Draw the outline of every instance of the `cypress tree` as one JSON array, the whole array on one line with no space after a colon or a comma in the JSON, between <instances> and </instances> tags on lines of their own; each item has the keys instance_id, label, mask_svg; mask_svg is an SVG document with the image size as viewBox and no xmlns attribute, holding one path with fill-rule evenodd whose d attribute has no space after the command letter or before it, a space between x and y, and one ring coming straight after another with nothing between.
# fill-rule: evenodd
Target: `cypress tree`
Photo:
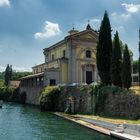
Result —
<instances>
[{"instance_id":1,"label":"cypress tree","mask_svg":"<svg viewBox=\"0 0 140 140\"><path fill-rule=\"evenodd\" d=\"M112 82L114 85L122 87L122 55L120 43L118 32L116 30L116 34L114 36L113 48L112 53L112 65L111 69L112 71L111 70L112 74Z\"/></svg>"},{"instance_id":2,"label":"cypress tree","mask_svg":"<svg viewBox=\"0 0 140 140\"><path fill-rule=\"evenodd\" d=\"M12 65L10 65L9 70L9 80L12 80Z\"/></svg>"},{"instance_id":3,"label":"cypress tree","mask_svg":"<svg viewBox=\"0 0 140 140\"><path fill-rule=\"evenodd\" d=\"M140 85L140 58L139 56L138 67L139 79L139 87Z\"/></svg>"},{"instance_id":4,"label":"cypress tree","mask_svg":"<svg viewBox=\"0 0 140 140\"><path fill-rule=\"evenodd\" d=\"M10 70L9 64L8 64L5 70L5 76L4 74L5 81L5 85L8 86L9 86L10 76L9 70Z\"/></svg>"},{"instance_id":5,"label":"cypress tree","mask_svg":"<svg viewBox=\"0 0 140 140\"><path fill-rule=\"evenodd\" d=\"M129 89L132 83L131 70L131 61L130 54L128 49L127 44L125 44L125 48L123 56L123 62L122 77L123 87L127 88L128 89Z\"/></svg>"},{"instance_id":6,"label":"cypress tree","mask_svg":"<svg viewBox=\"0 0 140 140\"><path fill-rule=\"evenodd\" d=\"M139 29L139 53L138 66L138 70L139 78L138 76L139 80L139 87L140 85L140 27Z\"/></svg>"},{"instance_id":7,"label":"cypress tree","mask_svg":"<svg viewBox=\"0 0 140 140\"><path fill-rule=\"evenodd\" d=\"M97 47L97 55L96 53L97 60L96 58L97 62L98 73L101 79L101 82L106 85L111 84L111 58L112 48L111 31L111 27L109 19L107 12L106 10L101 24L101 25L100 29L98 42Z\"/></svg>"},{"instance_id":8,"label":"cypress tree","mask_svg":"<svg viewBox=\"0 0 140 140\"><path fill-rule=\"evenodd\" d=\"M140 85L140 28L139 30L139 56L138 63L138 67L139 79L139 87Z\"/></svg>"}]
</instances>

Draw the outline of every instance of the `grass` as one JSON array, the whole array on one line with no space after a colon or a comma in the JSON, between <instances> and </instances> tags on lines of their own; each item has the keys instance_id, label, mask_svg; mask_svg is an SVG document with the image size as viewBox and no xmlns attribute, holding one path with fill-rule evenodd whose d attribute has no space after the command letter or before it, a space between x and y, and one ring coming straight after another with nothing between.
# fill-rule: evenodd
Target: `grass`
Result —
<instances>
[{"instance_id":1,"label":"grass","mask_svg":"<svg viewBox=\"0 0 140 140\"><path fill-rule=\"evenodd\" d=\"M109 117L105 117L90 115L86 115L76 114L78 115L73 115L71 116L78 117L82 117L92 119L104 121L109 122L115 123L119 123L123 124L121 123L135 124L140 124L140 119L138 120L132 120L119 118L115 118L111 117L113 118Z\"/></svg>"}]
</instances>

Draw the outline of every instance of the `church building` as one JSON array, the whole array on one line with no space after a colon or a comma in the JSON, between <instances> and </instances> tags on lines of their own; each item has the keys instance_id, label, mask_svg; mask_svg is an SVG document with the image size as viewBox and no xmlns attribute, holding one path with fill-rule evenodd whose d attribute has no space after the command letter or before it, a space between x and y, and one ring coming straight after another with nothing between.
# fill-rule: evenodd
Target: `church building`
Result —
<instances>
[{"instance_id":1,"label":"church building","mask_svg":"<svg viewBox=\"0 0 140 140\"><path fill-rule=\"evenodd\" d=\"M78 30L73 29L69 31L69 35L64 38L64 39L49 47L45 48L43 54L44 52L45 61L43 64L37 65L32 68L33 70L33 74L25 77L21 78L21 82L23 86L44 86L62 84L68 84L77 83L82 84L80 83L85 83L89 84L95 81L98 81L97 67L96 62L96 50L98 38L98 32L92 29L90 25L88 24L85 30L79 32Z\"/></svg>"}]
</instances>

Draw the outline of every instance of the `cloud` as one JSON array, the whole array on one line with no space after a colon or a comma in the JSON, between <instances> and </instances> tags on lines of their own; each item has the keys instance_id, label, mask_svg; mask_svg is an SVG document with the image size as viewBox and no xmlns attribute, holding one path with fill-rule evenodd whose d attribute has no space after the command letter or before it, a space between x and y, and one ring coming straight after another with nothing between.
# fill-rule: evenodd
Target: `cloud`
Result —
<instances>
[{"instance_id":1,"label":"cloud","mask_svg":"<svg viewBox=\"0 0 140 140\"><path fill-rule=\"evenodd\" d=\"M13 66L12 69L18 72L27 72L27 71L31 72L33 70L31 68L21 67Z\"/></svg>"},{"instance_id":2,"label":"cloud","mask_svg":"<svg viewBox=\"0 0 140 140\"><path fill-rule=\"evenodd\" d=\"M131 17L131 14L122 13L120 16L123 18L127 19Z\"/></svg>"},{"instance_id":3,"label":"cloud","mask_svg":"<svg viewBox=\"0 0 140 140\"><path fill-rule=\"evenodd\" d=\"M0 6L10 6L10 0L0 0Z\"/></svg>"},{"instance_id":4,"label":"cloud","mask_svg":"<svg viewBox=\"0 0 140 140\"><path fill-rule=\"evenodd\" d=\"M48 21L45 21L45 25L42 31L40 32L35 33L34 36L36 39L40 38L40 39L52 37L60 34L61 32L61 31L58 24L57 23L53 23Z\"/></svg>"},{"instance_id":5,"label":"cloud","mask_svg":"<svg viewBox=\"0 0 140 140\"><path fill-rule=\"evenodd\" d=\"M5 71L5 67L4 66L0 66L0 72L1 72Z\"/></svg>"},{"instance_id":6,"label":"cloud","mask_svg":"<svg viewBox=\"0 0 140 140\"><path fill-rule=\"evenodd\" d=\"M111 14L111 20L115 23L121 23L127 21L131 18L131 14L129 13L117 13L115 12Z\"/></svg>"},{"instance_id":7,"label":"cloud","mask_svg":"<svg viewBox=\"0 0 140 140\"><path fill-rule=\"evenodd\" d=\"M93 23L100 23L100 19L91 19L90 22Z\"/></svg>"},{"instance_id":8,"label":"cloud","mask_svg":"<svg viewBox=\"0 0 140 140\"><path fill-rule=\"evenodd\" d=\"M121 25L119 26L117 26L113 27L113 32L115 33L117 31L120 33L125 33L125 27Z\"/></svg>"},{"instance_id":9,"label":"cloud","mask_svg":"<svg viewBox=\"0 0 140 140\"><path fill-rule=\"evenodd\" d=\"M13 71L20 72L29 72L27 71L31 72L33 70L31 68L21 67L14 66L12 67ZM5 71L6 67L2 66L0 66L0 72L1 72Z\"/></svg>"},{"instance_id":10,"label":"cloud","mask_svg":"<svg viewBox=\"0 0 140 140\"><path fill-rule=\"evenodd\" d=\"M134 4L130 3L132 4L122 3L122 6L124 6L127 12L128 11L130 13L137 13L140 9L140 4Z\"/></svg>"},{"instance_id":11,"label":"cloud","mask_svg":"<svg viewBox=\"0 0 140 140\"><path fill-rule=\"evenodd\" d=\"M90 19L90 25L91 25L93 29L97 29L98 31L100 24L101 20L97 18L93 18L95 19ZM81 24L81 23L80 22L80 24ZM85 26L85 23L84 24ZM87 24L87 23L86 22L86 24Z\"/></svg>"}]
</instances>

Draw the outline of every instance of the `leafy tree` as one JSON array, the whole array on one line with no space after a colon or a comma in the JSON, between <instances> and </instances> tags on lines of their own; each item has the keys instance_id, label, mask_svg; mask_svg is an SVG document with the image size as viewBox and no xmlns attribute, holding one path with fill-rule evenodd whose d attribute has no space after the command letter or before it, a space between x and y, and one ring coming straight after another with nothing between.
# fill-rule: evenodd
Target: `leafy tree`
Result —
<instances>
[{"instance_id":1,"label":"leafy tree","mask_svg":"<svg viewBox=\"0 0 140 140\"><path fill-rule=\"evenodd\" d=\"M0 72L0 79L4 80L4 73L6 72Z\"/></svg>"},{"instance_id":2,"label":"leafy tree","mask_svg":"<svg viewBox=\"0 0 140 140\"><path fill-rule=\"evenodd\" d=\"M111 27L109 19L107 12L106 10L101 24L99 35L99 38L97 46L97 66L99 75L101 79L101 82L106 85L111 84L111 60L112 46L111 31Z\"/></svg>"},{"instance_id":3,"label":"leafy tree","mask_svg":"<svg viewBox=\"0 0 140 140\"><path fill-rule=\"evenodd\" d=\"M16 80L22 77L27 76L32 74L32 72L17 72L13 71L12 74L12 79L15 80Z\"/></svg>"},{"instance_id":4,"label":"leafy tree","mask_svg":"<svg viewBox=\"0 0 140 140\"><path fill-rule=\"evenodd\" d=\"M123 57L123 66L122 75L123 87L127 88L128 90L129 88L130 87L132 83L131 70L131 61L130 54L126 43L124 52Z\"/></svg>"},{"instance_id":5,"label":"leafy tree","mask_svg":"<svg viewBox=\"0 0 140 140\"><path fill-rule=\"evenodd\" d=\"M112 76L112 82L114 85L122 87L122 55L120 43L119 38L118 32L116 30L116 34L114 36L113 48L112 53L112 66L111 68L112 72L111 70L112 74L111 72Z\"/></svg>"}]
</instances>

